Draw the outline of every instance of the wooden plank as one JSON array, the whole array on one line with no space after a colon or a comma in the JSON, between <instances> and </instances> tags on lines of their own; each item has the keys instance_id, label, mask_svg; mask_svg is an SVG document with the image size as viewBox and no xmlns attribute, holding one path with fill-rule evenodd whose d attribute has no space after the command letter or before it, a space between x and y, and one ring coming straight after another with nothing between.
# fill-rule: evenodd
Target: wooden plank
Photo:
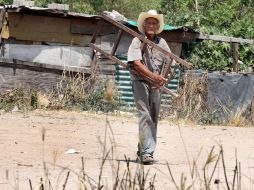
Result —
<instances>
[{"instance_id":1,"label":"wooden plank","mask_svg":"<svg viewBox=\"0 0 254 190\"><path fill-rule=\"evenodd\" d=\"M90 66L86 67L67 67L59 65L60 66L44 64L39 63L22 61L18 60L15 60L15 65L14 62L7 59L2 59L1 57L0 62L0 66L5 67L12 67L15 74L15 69L26 69L36 71L54 73L58 74L62 74L63 71L68 71L75 73L84 73L90 75L91 73L91 68ZM111 61L108 60L110 59L97 59L97 66L95 72L100 75L102 74L107 75L115 75L115 64Z\"/></svg>"},{"instance_id":2,"label":"wooden plank","mask_svg":"<svg viewBox=\"0 0 254 190\"><path fill-rule=\"evenodd\" d=\"M103 18L117 27L132 35L133 36L137 37L144 42L149 45L166 55L173 59L177 62L187 67L187 68L191 68L192 66L192 64L180 58L172 53L165 50L164 49L153 42L145 38L146 37L132 30L120 23L115 21L109 17L104 14L102 16Z\"/></svg>"},{"instance_id":3,"label":"wooden plank","mask_svg":"<svg viewBox=\"0 0 254 190\"><path fill-rule=\"evenodd\" d=\"M252 95L251 108L251 119L253 123L254 121L254 91Z\"/></svg>"},{"instance_id":4,"label":"wooden plank","mask_svg":"<svg viewBox=\"0 0 254 190\"><path fill-rule=\"evenodd\" d=\"M100 19L95 30L91 40L91 43L95 43L96 42L96 38L99 33L100 33L102 26L102 21L103 23L102 19Z\"/></svg>"},{"instance_id":5,"label":"wooden plank","mask_svg":"<svg viewBox=\"0 0 254 190\"><path fill-rule=\"evenodd\" d=\"M117 35L116 40L115 39L114 45L112 49L111 55L115 55L115 53L117 49L123 33L123 30L120 29Z\"/></svg>"},{"instance_id":6,"label":"wooden plank","mask_svg":"<svg viewBox=\"0 0 254 190\"><path fill-rule=\"evenodd\" d=\"M186 31L188 32L182 31L175 30L171 31L164 31L160 34L158 35L163 38L169 43L169 42L186 43L196 42L197 40L197 36L198 38L199 33L190 32Z\"/></svg>"},{"instance_id":7,"label":"wooden plank","mask_svg":"<svg viewBox=\"0 0 254 190\"><path fill-rule=\"evenodd\" d=\"M238 72L239 70L238 56L238 52L239 44L237 43L232 43L233 53L233 70L234 72Z\"/></svg>"},{"instance_id":8,"label":"wooden plank","mask_svg":"<svg viewBox=\"0 0 254 190\"><path fill-rule=\"evenodd\" d=\"M179 57L181 56L182 47L182 43L176 43L173 42L169 43L169 46L172 52L173 53ZM171 71L171 66L175 64L175 63L171 58L170 64L164 65L163 70L162 68L161 74L165 77L163 78L168 78L168 76Z\"/></svg>"},{"instance_id":9,"label":"wooden plank","mask_svg":"<svg viewBox=\"0 0 254 190\"><path fill-rule=\"evenodd\" d=\"M225 36L215 35L199 34L197 37L197 39L208 40L218 41L222 42L226 42L241 43L254 44L254 40L253 39L249 39L237 38Z\"/></svg>"},{"instance_id":10,"label":"wooden plank","mask_svg":"<svg viewBox=\"0 0 254 190\"><path fill-rule=\"evenodd\" d=\"M0 65L0 94L4 94L8 90L10 90L19 86L24 86L29 88L36 89L47 92L49 92L55 88L58 82L61 80L62 76L63 75L55 73L49 72L44 72L32 70L30 69L16 68L16 73L14 76L13 72L13 68L9 67L4 67Z\"/></svg>"},{"instance_id":11,"label":"wooden plank","mask_svg":"<svg viewBox=\"0 0 254 190\"><path fill-rule=\"evenodd\" d=\"M91 73L94 74L97 68L98 59L96 51L94 51L93 60L91 66Z\"/></svg>"},{"instance_id":12,"label":"wooden plank","mask_svg":"<svg viewBox=\"0 0 254 190\"><path fill-rule=\"evenodd\" d=\"M110 59L120 65L124 68L127 68L127 64L124 63L120 60L114 56L112 56L108 53L107 53L95 45L96 44L90 43L90 47L95 50L99 52L105 56L109 59Z\"/></svg>"},{"instance_id":13,"label":"wooden plank","mask_svg":"<svg viewBox=\"0 0 254 190\"><path fill-rule=\"evenodd\" d=\"M54 67L51 68L49 65L33 63L18 61L18 59L15 66L11 61L2 59L0 62L0 94L5 94L9 90L13 89L19 86L27 87L31 89L35 89L39 90L43 92L50 93L62 79L62 74L64 70L67 71L63 66L58 68ZM110 64L103 63L104 67L101 69L98 68L99 74L98 78L106 78L114 76L114 65ZM71 68L69 71L73 74L80 72L87 73L89 77L90 67L84 68ZM68 71L67 76L70 74Z\"/></svg>"},{"instance_id":14,"label":"wooden plank","mask_svg":"<svg viewBox=\"0 0 254 190\"><path fill-rule=\"evenodd\" d=\"M98 19L94 19L76 18L72 18L71 21L71 25L70 29L71 33L75 34L88 35L93 35L98 22ZM117 28L115 27L111 27L113 26L105 23L103 25L103 30L97 35L106 35L113 34L117 33Z\"/></svg>"},{"instance_id":15,"label":"wooden plank","mask_svg":"<svg viewBox=\"0 0 254 190\"><path fill-rule=\"evenodd\" d=\"M16 38L18 40L38 41L55 42L82 45L87 46L91 40L91 36L89 35L72 34L70 31L70 19L60 18L45 16L40 16L24 14L14 13L8 13L9 29L10 37ZM40 22L40 24L37 23Z\"/></svg>"}]
</instances>

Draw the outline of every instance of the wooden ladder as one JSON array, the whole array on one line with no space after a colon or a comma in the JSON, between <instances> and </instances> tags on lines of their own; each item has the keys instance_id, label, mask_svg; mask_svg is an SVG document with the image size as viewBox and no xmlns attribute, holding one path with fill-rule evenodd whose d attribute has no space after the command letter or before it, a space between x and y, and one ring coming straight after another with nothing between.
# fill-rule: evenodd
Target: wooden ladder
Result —
<instances>
[{"instance_id":1,"label":"wooden ladder","mask_svg":"<svg viewBox=\"0 0 254 190\"><path fill-rule=\"evenodd\" d=\"M134 37L136 37L140 40L142 41L142 48L146 45L148 45L161 52L167 56L171 59L171 63L172 63L174 59L177 64L181 64L188 68L192 68L192 64L180 58L171 52L169 52L165 50L153 42L149 40L142 35L138 33L124 25L120 22L114 20L105 14L102 14L102 15L99 21L98 21L96 29L94 33L91 41L90 46L94 51L103 54L103 55L117 64L121 65L124 68L138 75L140 75L133 69L129 68L127 64L122 61L115 56L115 53L117 49L123 33L124 31ZM95 44L97 35L99 34L104 22L110 23L119 29L111 52L112 53L108 53L103 50ZM171 68L171 64L165 64L161 73L164 78L167 78ZM163 86L159 89L166 93L172 95L176 97L178 97L178 95L169 89L164 86ZM92 74L95 70L97 62L95 57L94 55L94 61L92 62L91 69ZM151 84L153 83L149 78L143 77L141 78Z\"/></svg>"}]
</instances>

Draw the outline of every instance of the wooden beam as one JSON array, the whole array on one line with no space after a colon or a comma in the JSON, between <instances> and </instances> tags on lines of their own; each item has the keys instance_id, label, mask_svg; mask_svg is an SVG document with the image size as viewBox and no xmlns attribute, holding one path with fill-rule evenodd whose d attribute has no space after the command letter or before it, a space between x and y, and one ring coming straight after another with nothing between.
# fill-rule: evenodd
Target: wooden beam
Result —
<instances>
[{"instance_id":1,"label":"wooden beam","mask_svg":"<svg viewBox=\"0 0 254 190\"><path fill-rule=\"evenodd\" d=\"M213 35L199 34L199 36L197 36L197 39L208 40L218 41L222 42L226 42L241 43L254 44L254 40L253 39L249 39L237 38L225 36L215 35Z\"/></svg>"},{"instance_id":2,"label":"wooden beam","mask_svg":"<svg viewBox=\"0 0 254 190\"><path fill-rule=\"evenodd\" d=\"M116 63L120 65L124 68L127 68L127 64L124 63L120 60L114 56L112 56L108 53L102 50L94 44L92 43L90 43L90 47L98 52L99 52L109 59Z\"/></svg>"},{"instance_id":3,"label":"wooden beam","mask_svg":"<svg viewBox=\"0 0 254 190\"><path fill-rule=\"evenodd\" d=\"M233 70L234 72L238 72L239 71L238 56L238 52L239 44L237 43L232 43L233 53Z\"/></svg>"},{"instance_id":4,"label":"wooden beam","mask_svg":"<svg viewBox=\"0 0 254 190\"><path fill-rule=\"evenodd\" d=\"M102 25L102 20L100 19L97 24L96 30L95 31L92 37L91 42L91 43L95 43L96 42L96 38L97 36L100 32Z\"/></svg>"},{"instance_id":5,"label":"wooden beam","mask_svg":"<svg viewBox=\"0 0 254 190\"><path fill-rule=\"evenodd\" d=\"M91 73L94 74L96 72L98 59L96 50L94 50L94 54L93 59L91 66Z\"/></svg>"},{"instance_id":6,"label":"wooden beam","mask_svg":"<svg viewBox=\"0 0 254 190\"><path fill-rule=\"evenodd\" d=\"M88 19L82 18L75 18L77 17L71 19L71 21L70 32L73 34L90 35L93 35L94 33L94 31L98 23L98 19L92 19L86 18ZM112 25L107 23L108 24L104 23L103 26L103 30L101 30L99 35L103 35L116 34L117 32L118 31L116 27L112 27Z\"/></svg>"},{"instance_id":7,"label":"wooden beam","mask_svg":"<svg viewBox=\"0 0 254 190\"><path fill-rule=\"evenodd\" d=\"M254 121L254 91L252 95L251 108L251 119L253 123Z\"/></svg>"},{"instance_id":8,"label":"wooden beam","mask_svg":"<svg viewBox=\"0 0 254 190\"><path fill-rule=\"evenodd\" d=\"M31 62L16 60L13 62L8 60L2 59L0 59L0 66L5 67L10 67L14 69L25 69L37 71L44 72L50 72L55 73L62 74L63 71L73 72L90 74L90 68L84 67L70 66L68 67L60 65L52 65L41 63Z\"/></svg>"},{"instance_id":9,"label":"wooden beam","mask_svg":"<svg viewBox=\"0 0 254 190\"><path fill-rule=\"evenodd\" d=\"M123 31L121 28L118 32L116 39L114 43L114 45L112 49L111 55L115 55L115 53L119 44L119 43L121 39L122 33L123 35Z\"/></svg>"}]
</instances>

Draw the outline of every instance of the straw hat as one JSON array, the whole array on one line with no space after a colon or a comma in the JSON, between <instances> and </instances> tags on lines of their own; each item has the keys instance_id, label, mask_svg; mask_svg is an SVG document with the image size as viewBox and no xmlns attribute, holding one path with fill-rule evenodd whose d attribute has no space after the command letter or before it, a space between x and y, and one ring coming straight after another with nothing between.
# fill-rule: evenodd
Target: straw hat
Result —
<instances>
[{"instance_id":1,"label":"straw hat","mask_svg":"<svg viewBox=\"0 0 254 190\"><path fill-rule=\"evenodd\" d=\"M157 19L159 23L160 26L157 32L155 33L157 34L161 33L163 31L164 25L164 21L163 14L156 14L158 13L154 10L150 10L147 12L141 12L138 19L137 24L138 28L141 33L144 33L144 28L143 24L146 19L151 17Z\"/></svg>"}]
</instances>

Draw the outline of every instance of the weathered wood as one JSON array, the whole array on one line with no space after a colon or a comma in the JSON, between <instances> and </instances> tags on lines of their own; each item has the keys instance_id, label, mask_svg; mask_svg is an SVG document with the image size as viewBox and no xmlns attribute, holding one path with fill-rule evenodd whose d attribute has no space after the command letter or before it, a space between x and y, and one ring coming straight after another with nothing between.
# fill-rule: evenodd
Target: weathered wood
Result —
<instances>
[{"instance_id":1,"label":"weathered wood","mask_svg":"<svg viewBox=\"0 0 254 190\"><path fill-rule=\"evenodd\" d=\"M120 29L117 35L116 40L115 39L114 45L112 49L111 55L115 55L115 53L117 49L123 33L123 30Z\"/></svg>"},{"instance_id":2,"label":"weathered wood","mask_svg":"<svg viewBox=\"0 0 254 190\"><path fill-rule=\"evenodd\" d=\"M169 42L186 43L196 42L197 40L197 35L198 37L199 33L185 31L174 30L170 31L164 31L160 34L158 35L163 38L169 43Z\"/></svg>"},{"instance_id":3,"label":"weathered wood","mask_svg":"<svg viewBox=\"0 0 254 190\"><path fill-rule=\"evenodd\" d=\"M124 68L127 68L127 64L124 63L120 60L114 56L112 56L108 53L107 53L95 45L96 44L90 43L90 47L98 52L99 52L105 56L109 59L110 59L116 63L120 65Z\"/></svg>"},{"instance_id":4,"label":"weathered wood","mask_svg":"<svg viewBox=\"0 0 254 190\"><path fill-rule=\"evenodd\" d=\"M68 44L88 46L91 40L91 36L89 35L72 34L70 31L70 25L71 21L70 19L53 17L45 16L40 16L24 14L8 12L9 31L9 35L14 38L18 40L40 41L51 42L68 43ZM37 23L40 22L40 24ZM8 39L8 35L7 36Z\"/></svg>"},{"instance_id":5,"label":"weathered wood","mask_svg":"<svg viewBox=\"0 0 254 190\"><path fill-rule=\"evenodd\" d=\"M16 68L16 73L14 76L13 72L13 68L9 67L4 67L0 66L0 94L4 94L8 90L10 90L19 86L23 86L28 87L32 89L37 89L42 91L49 92L54 88L61 79L62 75L56 73L48 72L44 72L32 70L30 69Z\"/></svg>"},{"instance_id":6,"label":"weathered wood","mask_svg":"<svg viewBox=\"0 0 254 190\"><path fill-rule=\"evenodd\" d=\"M94 51L93 62L92 60L91 69L91 73L94 74L96 70L98 61L98 59L96 51Z\"/></svg>"},{"instance_id":7,"label":"weathered wood","mask_svg":"<svg viewBox=\"0 0 254 190\"><path fill-rule=\"evenodd\" d=\"M180 57L182 48L182 43L170 43L169 46L172 52L176 55ZM173 59L171 59L169 64L164 65L163 69L162 69L161 73L164 78L168 78L168 76L171 71L172 64L173 66L175 63Z\"/></svg>"},{"instance_id":8,"label":"weathered wood","mask_svg":"<svg viewBox=\"0 0 254 190\"><path fill-rule=\"evenodd\" d=\"M251 117L253 123L254 121L254 91L252 95L251 108Z\"/></svg>"},{"instance_id":9,"label":"weathered wood","mask_svg":"<svg viewBox=\"0 0 254 190\"><path fill-rule=\"evenodd\" d=\"M249 39L237 38L225 36L215 35L199 34L197 37L197 39L208 40L218 41L222 42L226 42L241 43L254 44L254 40L253 39Z\"/></svg>"},{"instance_id":10,"label":"weathered wood","mask_svg":"<svg viewBox=\"0 0 254 190\"><path fill-rule=\"evenodd\" d=\"M238 72L239 70L238 56L238 52L239 44L237 43L232 43L233 53L233 70L234 72Z\"/></svg>"},{"instance_id":11,"label":"weathered wood","mask_svg":"<svg viewBox=\"0 0 254 190\"><path fill-rule=\"evenodd\" d=\"M109 22L121 29L133 36L137 37L142 41L151 46L155 49L156 49L172 59L173 59L177 62L187 67L187 68L191 68L192 66L193 65L175 55L172 53L165 50L164 49L153 42L147 39L142 35L132 30L120 23L115 21L106 15L104 14L102 15L103 19L104 19Z\"/></svg>"},{"instance_id":12,"label":"weathered wood","mask_svg":"<svg viewBox=\"0 0 254 190\"><path fill-rule=\"evenodd\" d=\"M76 18L72 18L71 21L71 27L70 29L71 33L75 34L88 35L93 35L98 22L98 19L94 19ZM101 33L97 35L106 35L113 34L117 33L117 28L113 27L111 25L104 23L103 22L103 27L104 29L99 32Z\"/></svg>"},{"instance_id":13,"label":"weathered wood","mask_svg":"<svg viewBox=\"0 0 254 190\"><path fill-rule=\"evenodd\" d=\"M95 30L91 40L91 43L95 43L96 42L96 38L97 36L100 32L102 27L102 22L104 22L100 19Z\"/></svg>"},{"instance_id":14,"label":"weathered wood","mask_svg":"<svg viewBox=\"0 0 254 190\"><path fill-rule=\"evenodd\" d=\"M64 69L63 67L59 68L60 69L48 67L47 65L33 63L18 61L19 60L14 60L13 62L1 60L0 64L1 68L4 67L12 68L13 70L13 75L15 75L17 69L22 69L34 71L43 72L53 73L57 74L61 74Z\"/></svg>"},{"instance_id":15,"label":"weathered wood","mask_svg":"<svg viewBox=\"0 0 254 190\"><path fill-rule=\"evenodd\" d=\"M73 76L77 73L85 73L88 77L90 72L90 67L80 68L64 68L63 66L53 67L53 68L46 64L41 64L18 61L18 60L14 63L7 60L2 59L0 62L0 94L4 94L8 90L21 86L27 87L33 89L37 89L41 91L49 92L55 88L57 84L62 78L63 71L68 77L69 75ZM99 74L99 78L104 78L113 77L115 72L115 65L113 65L109 62L101 60L99 60L98 63L97 73ZM103 64L103 67L100 65Z\"/></svg>"}]
</instances>

